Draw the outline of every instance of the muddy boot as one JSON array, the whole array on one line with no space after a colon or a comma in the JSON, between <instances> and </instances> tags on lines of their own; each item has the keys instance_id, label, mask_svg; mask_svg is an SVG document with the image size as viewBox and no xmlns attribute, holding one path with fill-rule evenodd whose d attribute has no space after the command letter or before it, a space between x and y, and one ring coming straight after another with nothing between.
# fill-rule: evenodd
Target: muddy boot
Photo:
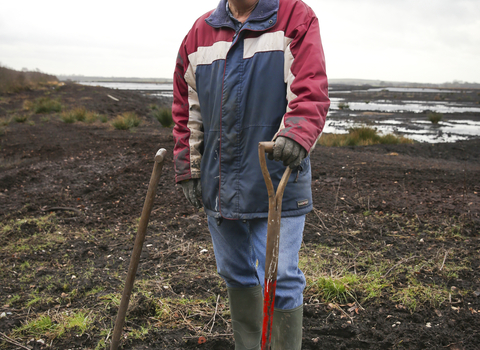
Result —
<instances>
[{"instance_id":1,"label":"muddy boot","mask_svg":"<svg viewBox=\"0 0 480 350\"><path fill-rule=\"evenodd\" d=\"M274 309L274 310L271 345L271 350L300 350L302 342L302 332L303 310L303 304L295 309L287 310Z\"/></svg>"},{"instance_id":2,"label":"muddy boot","mask_svg":"<svg viewBox=\"0 0 480 350\"><path fill-rule=\"evenodd\" d=\"M228 288L229 301L235 342L235 350L259 350L260 346L262 329L263 303L262 287L259 284L258 286L246 288Z\"/></svg>"}]
</instances>

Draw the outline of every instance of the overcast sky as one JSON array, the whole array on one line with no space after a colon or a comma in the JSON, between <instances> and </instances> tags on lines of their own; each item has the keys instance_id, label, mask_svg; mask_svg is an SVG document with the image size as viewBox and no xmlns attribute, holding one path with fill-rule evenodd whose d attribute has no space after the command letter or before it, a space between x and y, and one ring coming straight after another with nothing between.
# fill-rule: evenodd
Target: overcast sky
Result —
<instances>
[{"instance_id":1,"label":"overcast sky","mask_svg":"<svg viewBox=\"0 0 480 350\"><path fill-rule=\"evenodd\" d=\"M179 45L196 18L217 6L219 0L200 0L114 1L16 0L2 2L0 14L0 63L15 69L36 69L53 74L71 74L130 77L171 78ZM329 78L351 78L433 83L439 83L456 80L480 83L480 0L305 0L319 17Z\"/></svg>"}]
</instances>

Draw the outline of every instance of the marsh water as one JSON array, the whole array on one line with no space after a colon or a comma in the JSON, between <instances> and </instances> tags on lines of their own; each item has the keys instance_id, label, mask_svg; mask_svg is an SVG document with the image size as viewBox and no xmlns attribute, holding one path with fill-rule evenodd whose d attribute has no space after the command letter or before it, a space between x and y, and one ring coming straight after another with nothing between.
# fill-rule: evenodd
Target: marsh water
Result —
<instances>
[{"instance_id":1,"label":"marsh water","mask_svg":"<svg viewBox=\"0 0 480 350\"><path fill-rule=\"evenodd\" d=\"M329 133L348 133L349 128L366 125L376 128L381 134L392 133L404 136L420 142L436 143L441 142L452 142L480 137L480 90L470 89L454 89L387 87L332 85L329 90L331 104L324 132ZM104 82L80 82L85 85L97 85L120 90L139 90L150 96L157 96L163 98L171 98L173 94L173 84L167 84ZM432 112L441 114L441 120L435 124L428 119Z\"/></svg>"}]
</instances>

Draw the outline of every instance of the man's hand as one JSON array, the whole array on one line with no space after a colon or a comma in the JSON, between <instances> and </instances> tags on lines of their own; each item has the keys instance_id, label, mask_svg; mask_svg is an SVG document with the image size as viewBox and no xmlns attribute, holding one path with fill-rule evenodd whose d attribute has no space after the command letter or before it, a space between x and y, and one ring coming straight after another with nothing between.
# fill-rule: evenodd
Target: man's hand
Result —
<instances>
[{"instance_id":1,"label":"man's hand","mask_svg":"<svg viewBox=\"0 0 480 350\"><path fill-rule=\"evenodd\" d=\"M273 154L269 154L268 157L270 160L283 161L284 166L289 166L292 170L299 166L302 161L306 156L306 150L297 142L285 137L279 136L276 140L273 150Z\"/></svg>"},{"instance_id":2,"label":"man's hand","mask_svg":"<svg viewBox=\"0 0 480 350\"><path fill-rule=\"evenodd\" d=\"M201 184L200 179L189 179L191 180L187 180L180 182L181 185L185 196L186 198L195 208L200 209L202 206L202 195Z\"/></svg>"}]
</instances>

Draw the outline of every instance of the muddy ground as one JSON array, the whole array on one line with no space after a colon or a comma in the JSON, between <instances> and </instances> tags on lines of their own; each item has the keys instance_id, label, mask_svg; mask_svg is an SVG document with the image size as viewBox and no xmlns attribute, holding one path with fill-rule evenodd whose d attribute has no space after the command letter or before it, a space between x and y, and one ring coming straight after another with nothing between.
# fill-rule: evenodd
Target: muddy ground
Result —
<instances>
[{"instance_id":1,"label":"muddy ground","mask_svg":"<svg viewBox=\"0 0 480 350\"><path fill-rule=\"evenodd\" d=\"M204 213L193 211L174 182L172 128L163 128L151 116L151 104L169 104L132 92L70 84L60 87L0 96L0 115L4 125L0 146L0 349L104 349L109 343L137 226L153 164L153 156L159 147L167 148L167 155L148 231L122 341L122 349L234 349L225 285L216 273L215 262ZM480 139L448 144L385 145L344 148L316 148L312 155L312 186L315 210L307 216L301 260L308 282L305 294L303 349L478 349L480 342ZM59 98L65 109L82 106L112 118L125 111L136 111L143 123L133 131L117 131L107 122L65 124L56 114L33 114L23 109L25 99L31 101L40 96ZM29 119L22 123L7 120L14 114L29 114ZM336 294L326 287L326 280L337 281L338 290Z\"/></svg>"}]
</instances>

